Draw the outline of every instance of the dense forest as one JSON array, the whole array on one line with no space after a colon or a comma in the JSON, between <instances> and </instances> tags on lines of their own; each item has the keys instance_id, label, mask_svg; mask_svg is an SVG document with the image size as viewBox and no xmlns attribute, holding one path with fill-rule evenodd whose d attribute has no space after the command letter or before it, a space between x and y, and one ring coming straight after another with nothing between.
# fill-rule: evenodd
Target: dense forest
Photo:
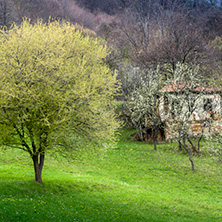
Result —
<instances>
[{"instance_id":1,"label":"dense forest","mask_svg":"<svg viewBox=\"0 0 222 222\"><path fill-rule=\"evenodd\" d=\"M142 0L105 0L107 1L99 0L0 0L0 24L8 27L14 22L19 23L25 17L31 18L34 21L41 18L45 21L47 21L49 17L54 18L61 19L61 18L69 20L74 23L78 23L86 27L96 30L101 23L110 23L114 20L117 21L126 19L125 13L130 11L139 14L157 22L162 14L173 14L175 15L179 13L186 17L189 17L189 22L205 28L211 31L218 31L221 24L221 19L222 15L221 8L221 0Z\"/></svg>"},{"instance_id":2,"label":"dense forest","mask_svg":"<svg viewBox=\"0 0 222 222\"><path fill-rule=\"evenodd\" d=\"M113 52L109 59L109 63L112 68L117 68L122 61L134 62L136 66L145 67L153 65L169 63L174 69L177 62L188 63L197 63L202 66L204 72L209 74L212 70L215 74L219 64L215 61L220 61L222 56L220 52L220 37L222 34L222 5L220 0L105 0L107 1L99 0L0 0L0 25L5 26L9 28L13 23L19 24L24 17L30 18L33 23L40 19L47 22L49 18L54 19L64 19L69 21L74 24L78 24L93 31L99 36L105 38L109 45L112 46Z\"/></svg>"}]
</instances>

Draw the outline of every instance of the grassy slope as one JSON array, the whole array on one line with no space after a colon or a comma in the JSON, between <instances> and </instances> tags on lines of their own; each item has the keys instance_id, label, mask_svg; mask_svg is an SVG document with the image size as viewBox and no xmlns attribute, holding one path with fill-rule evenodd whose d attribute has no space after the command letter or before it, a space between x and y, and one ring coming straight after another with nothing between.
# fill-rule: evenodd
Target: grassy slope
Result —
<instances>
[{"instance_id":1,"label":"grassy slope","mask_svg":"<svg viewBox=\"0 0 222 222\"><path fill-rule=\"evenodd\" d=\"M186 156L174 153L171 149L172 145L164 144L160 145L157 152L153 151L152 146L144 143L136 143L128 141L120 141L115 149L110 149L104 154L95 154L89 153L85 154L83 160L72 163L62 159L60 161L47 157L43 175L44 186L33 182L33 169L32 162L26 154L19 150L9 151L0 151L0 221L96 221L159 221L207 221L222 221L222 165L207 158L195 158L196 168L195 172L190 171L190 164Z\"/></svg>"}]
</instances>

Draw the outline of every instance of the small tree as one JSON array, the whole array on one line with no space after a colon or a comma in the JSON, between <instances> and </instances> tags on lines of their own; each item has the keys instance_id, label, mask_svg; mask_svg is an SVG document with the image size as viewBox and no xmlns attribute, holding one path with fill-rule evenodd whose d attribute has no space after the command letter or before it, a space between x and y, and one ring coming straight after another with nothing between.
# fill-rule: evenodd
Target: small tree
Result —
<instances>
[{"instance_id":1,"label":"small tree","mask_svg":"<svg viewBox=\"0 0 222 222\"><path fill-rule=\"evenodd\" d=\"M200 102L203 92L199 91L196 91L199 85L201 80L199 74L199 68L194 66L195 67L190 67L186 65L178 63L174 72L172 81L170 85L166 86L166 89L160 91L165 92L165 96L169 102L168 106L170 106L168 112L167 116L165 117L167 130L171 133L170 137L175 138L178 142L180 150L184 149L187 153L192 166L193 171L195 167L192 157L192 152L197 152L197 150L189 137L193 136L191 127L193 122L199 113L198 110ZM190 149L186 142L188 141L192 148ZM172 91L174 93L168 93ZM202 138L202 136L199 137Z\"/></svg>"},{"instance_id":2,"label":"small tree","mask_svg":"<svg viewBox=\"0 0 222 222\"><path fill-rule=\"evenodd\" d=\"M54 149L61 152L70 151L79 146L83 146L85 141L88 145L94 143L105 143L113 139L114 132L118 125L114 115L113 96L117 90L116 75L111 72L104 62L107 52L106 46L102 42L95 38L88 37L73 26L66 23L54 22L46 24L40 23L32 25L27 21L25 21L19 26L14 26L12 30L0 32L0 76L1 80L0 85L0 126L1 136L0 140L1 144L7 147L17 148L28 152L32 159L34 164L35 174L35 180L42 184L42 172L45 155L48 149Z\"/></svg>"},{"instance_id":3,"label":"small tree","mask_svg":"<svg viewBox=\"0 0 222 222\"><path fill-rule=\"evenodd\" d=\"M154 150L158 149L157 148L157 136L162 126L162 123L159 111L159 90L162 84L160 72L159 67L155 70L143 70L137 69L140 73L140 84L134 85L134 89L132 91L129 95L128 100L128 106L132 122L134 126L137 130L140 140L144 140L144 137L150 129L152 133L152 137L154 145Z\"/></svg>"}]
</instances>

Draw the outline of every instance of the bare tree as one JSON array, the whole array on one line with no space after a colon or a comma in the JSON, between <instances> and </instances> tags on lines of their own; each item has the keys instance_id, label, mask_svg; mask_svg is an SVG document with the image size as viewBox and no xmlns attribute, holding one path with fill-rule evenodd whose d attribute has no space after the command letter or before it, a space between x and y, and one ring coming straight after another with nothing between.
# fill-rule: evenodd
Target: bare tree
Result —
<instances>
[{"instance_id":1,"label":"bare tree","mask_svg":"<svg viewBox=\"0 0 222 222\"><path fill-rule=\"evenodd\" d=\"M115 45L122 57L127 59L136 66L139 66L146 69L150 67L160 65L165 75L166 75L169 70L174 70L178 62L186 64L200 64L204 63L208 54L206 52L207 41L201 36L202 30L198 28L198 25L193 22L190 16L191 10L182 5L182 6L168 2L167 6L161 1L154 1L150 0L148 5L147 1L140 1L134 0L119 16L119 22L117 22L111 26L111 32L109 32L108 40L110 43Z\"/></svg>"},{"instance_id":2,"label":"bare tree","mask_svg":"<svg viewBox=\"0 0 222 222\"><path fill-rule=\"evenodd\" d=\"M14 20L15 18L13 4L11 0L0 0L0 26L6 27L9 28Z\"/></svg>"},{"instance_id":3,"label":"bare tree","mask_svg":"<svg viewBox=\"0 0 222 222\"><path fill-rule=\"evenodd\" d=\"M164 33L158 27L155 31L159 31L160 35L156 37L154 35L150 42L149 47L139 53L138 52L137 61L146 67L147 66L160 64L168 69L164 69L164 73L170 70L175 70L176 66L178 62L185 64L198 64L203 63L206 49L206 44L201 36L201 30L189 21L187 15L175 12L163 23L164 29Z\"/></svg>"}]
</instances>

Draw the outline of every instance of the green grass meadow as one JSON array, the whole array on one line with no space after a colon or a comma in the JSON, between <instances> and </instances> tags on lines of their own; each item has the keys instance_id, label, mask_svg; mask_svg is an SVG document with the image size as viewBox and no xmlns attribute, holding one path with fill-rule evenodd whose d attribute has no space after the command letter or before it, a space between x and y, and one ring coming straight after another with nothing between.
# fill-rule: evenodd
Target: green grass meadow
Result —
<instances>
[{"instance_id":1,"label":"green grass meadow","mask_svg":"<svg viewBox=\"0 0 222 222\"><path fill-rule=\"evenodd\" d=\"M194 157L196 169L193 173L188 158L185 154L175 151L176 144L160 144L157 151L153 150L152 144L131 141L125 138L119 141L116 146L104 152L87 152L72 162L61 157L57 158L46 155L45 165L43 171L43 184L34 183L34 173L32 161L26 152L18 150L0 150L0 221L7 222L31 221L36 222L56 221L95 222L111 221L142 222L154 221L159 222L179 222L194 221L217 222L222 221L222 164L206 156Z\"/></svg>"}]
</instances>

